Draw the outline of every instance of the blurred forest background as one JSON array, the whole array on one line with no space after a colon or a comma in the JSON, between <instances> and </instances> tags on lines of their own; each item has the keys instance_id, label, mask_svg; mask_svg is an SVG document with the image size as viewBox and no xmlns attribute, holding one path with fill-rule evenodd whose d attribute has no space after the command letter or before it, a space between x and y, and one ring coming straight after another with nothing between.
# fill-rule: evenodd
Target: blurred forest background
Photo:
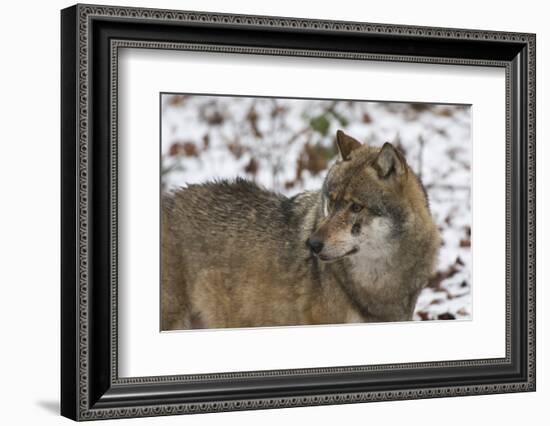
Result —
<instances>
[{"instance_id":1,"label":"blurred forest background","mask_svg":"<svg viewBox=\"0 0 550 426\"><path fill-rule=\"evenodd\" d=\"M443 241L437 271L421 294L414 315L414 320L437 320L470 319L472 314L471 253L471 119L469 106L451 105L345 101L162 94L161 184L163 192L192 183L199 183L215 178L231 178L241 176L289 196L305 190L316 190L320 188L327 169L337 160L336 131L341 129L364 143L380 147L385 141L393 142L405 155L409 164L422 180L428 193L432 213L440 229Z\"/></svg>"}]
</instances>

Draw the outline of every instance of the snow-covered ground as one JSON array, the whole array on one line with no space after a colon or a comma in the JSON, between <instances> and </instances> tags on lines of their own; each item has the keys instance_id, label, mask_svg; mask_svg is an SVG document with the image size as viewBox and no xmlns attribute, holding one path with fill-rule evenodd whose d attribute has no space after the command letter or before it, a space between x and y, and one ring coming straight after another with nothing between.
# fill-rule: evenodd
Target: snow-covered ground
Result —
<instances>
[{"instance_id":1,"label":"snow-covered ground","mask_svg":"<svg viewBox=\"0 0 550 426\"><path fill-rule=\"evenodd\" d=\"M471 285L471 169L470 108L465 106L398 103L364 102L175 95L162 95L162 180L163 190L217 178L245 177L262 185L290 196L304 190L319 189L327 168L336 161L335 131L341 129L363 142L379 146L388 141L395 143L405 155L409 164L421 178L427 190L433 215L441 231L443 241L437 272L419 297L414 318L418 320L469 319L472 314Z\"/></svg>"}]
</instances>

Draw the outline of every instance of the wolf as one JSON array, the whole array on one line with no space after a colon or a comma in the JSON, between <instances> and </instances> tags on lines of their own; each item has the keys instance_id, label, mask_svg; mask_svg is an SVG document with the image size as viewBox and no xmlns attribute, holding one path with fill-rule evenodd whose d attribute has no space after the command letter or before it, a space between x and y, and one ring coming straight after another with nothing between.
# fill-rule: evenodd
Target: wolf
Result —
<instances>
[{"instance_id":1,"label":"wolf","mask_svg":"<svg viewBox=\"0 0 550 426\"><path fill-rule=\"evenodd\" d=\"M378 147L368 146L339 130L335 136L340 159L329 169L321 190L301 193L291 198L266 190L247 180L221 181L187 186L167 195L162 199L161 239L161 330L250 327L405 321L411 320L418 296L434 270L440 245L439 232L430 212L426 191L401 154L390 142Z\"/></svg>"}]
</instances>

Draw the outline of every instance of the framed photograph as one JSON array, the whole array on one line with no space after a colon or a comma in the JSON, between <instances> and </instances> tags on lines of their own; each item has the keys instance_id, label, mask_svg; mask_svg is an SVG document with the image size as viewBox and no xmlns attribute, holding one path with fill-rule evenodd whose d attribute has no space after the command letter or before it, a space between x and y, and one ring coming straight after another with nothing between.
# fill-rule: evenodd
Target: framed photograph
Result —
<instances>
[{"instance_id":1,"label":"framed photograph","mask_svg":"<svg viewBox=\"0 0 550 426\"><path fill-rule=\"evenodd\" d=\"M62 89L62 298L61 413L73 420L86 420L515 392L535 391L535 34L531 34L86 5L76 5L61 11Z\"/></svg>"}]
</instances>

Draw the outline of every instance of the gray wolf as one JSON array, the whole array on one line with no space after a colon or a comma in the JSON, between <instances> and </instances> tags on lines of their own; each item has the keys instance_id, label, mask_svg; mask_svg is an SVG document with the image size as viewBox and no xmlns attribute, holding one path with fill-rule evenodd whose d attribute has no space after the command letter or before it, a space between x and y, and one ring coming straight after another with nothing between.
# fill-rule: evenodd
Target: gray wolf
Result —
<instances>
[{"instance_id":1,"label":"gray wolf","mask_svg":"<svg viewBox=\"0 0 550 426\"><path fill-rule=\"evenodd\" d=\"M434 270L440 244L439 233L430 213L426 192L400 152L388 142L380 148L364 145L339 130L336 138L340 160L329 169L321 190L302 193L291 198L265 190L247 180L213 182L181 188L165 196L162 201L161 238L161 330L248 327L403 321L411 320L418 296Z\"/></svg>"}]
</instances>

